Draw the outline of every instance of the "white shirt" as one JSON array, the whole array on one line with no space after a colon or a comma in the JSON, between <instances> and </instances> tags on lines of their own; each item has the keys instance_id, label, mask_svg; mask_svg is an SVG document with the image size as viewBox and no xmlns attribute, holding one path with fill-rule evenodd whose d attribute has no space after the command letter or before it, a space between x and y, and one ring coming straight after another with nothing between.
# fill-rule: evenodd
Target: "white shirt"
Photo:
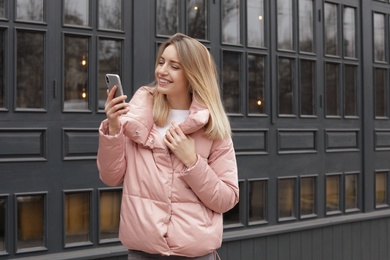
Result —
<instances>
[{"instance_id":1,"label":"white shirt","mask_svg":"<svg viewBox=\"0 0 390 260\"><path fill-rule=\"evenodd\" d=\"M183 110L171 109L170 113L170 117L168 119L167 124L163 127L161 127L157 126L157 129L161 136L165 136L166 132L173 122L174 122L179 125L179 124L184 122L187 118L189 114L189 110Z\"/></svg>"}]
</instances>

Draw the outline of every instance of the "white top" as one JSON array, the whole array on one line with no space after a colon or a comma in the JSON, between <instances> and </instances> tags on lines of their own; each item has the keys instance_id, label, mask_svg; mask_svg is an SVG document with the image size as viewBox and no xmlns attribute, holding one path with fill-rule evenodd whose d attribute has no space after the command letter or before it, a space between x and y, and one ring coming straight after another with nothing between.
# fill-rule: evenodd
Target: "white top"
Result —
<instances>
[{"instance_id":1,"label":"white top","mask_svg":"<svg viewBox=\"0 0 390 260\"><path fill-rule=\"evenodd\" d=\"M171 109L170 113L170 117L168 119L167 124L163 127L161 127L157 126L157 129L161 136L165 136L166 132L173 122L174 122L179 125L179 124L184 122L187 118L189 114L189 110L183 110Z\"/></svg>"}]
</instances>

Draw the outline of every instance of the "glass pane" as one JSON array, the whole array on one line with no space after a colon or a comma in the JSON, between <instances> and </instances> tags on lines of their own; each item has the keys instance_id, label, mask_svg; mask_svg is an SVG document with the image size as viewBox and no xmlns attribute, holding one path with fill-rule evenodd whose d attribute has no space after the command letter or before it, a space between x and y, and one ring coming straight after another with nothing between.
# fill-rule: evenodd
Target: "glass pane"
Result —
<instances>
[{"instance_id":1,"label":"glass pane","mask_svg":"<svg viewBox=\"0 0 390 260\"><path fill-rule=\"evenodd\" d=\"M293 79L294 67L293 60L285 58L279 58L278 76L279 104L279 114L293 114L294 108L293 109L294 103L294 95L293 91L294 87L294 77Z\"/></svg>"},{"instance_id":2,"label":"glass pane","mask_svg":"<svg viewBox=\"0 0 390 260\"><path fill-rule=\"evenodd\" d=\"M172 35L178 32L178 1L176 0L156 0L156 12L157 16L156 21L157 22L156 29L158 35Z\"/></svg>"},{"instance_id":3,"label":"glass pane","mask_svg":"<svg viewBox=\"0 0 390 260\"><path fill-rule=\"evenodd\" d=\"M223 52L223 97L225 108L228 113L240 113L240 76L241 66L240 62L241 56L240 58L240 53L228 52Z\"/></svg>"},{"instance_id":4,"label":"glass pane","mask_svg":"<svg viewBox=\"0 0 390 260\"><path fill-rule=\"evenodd\" d=\"M340 210L340 176L327 176L326 179L326 210L327 212L338 211Z\"/></svg>"},{"instance_id":5,"label":"glass pane","mask_svg":"<svg viewBox=\"0 0 390 260\"><path fill-rule=\"evenodd\" d=\"M252 222L265 220L266 206L266 182L264 181L250 181L249 184L249 222Z\"/></svg>"},{"instance_id":6,"label":"glass pane","mask_svg":"<svg viewBox=\"0 0 390 260\"><path fill-rule=\"evenodd\" d=\"M301 60L300 63L300 90L300 111L301 115L315 115L315 94L314 96L315 90L315 61Z\"/></svg>"},{"instance_id":7,"label":"glass pane","mask_svg":"<svg viewBox=\"0 0 390 260\"><path fill-rule=\"evenodd\" d=\"M388 107L387 100L387 87L386 89L387 81L386 70L384 69L375 69L375 76L374 80L375 92L375 116L378 117L383 117L387 116L387 105Z\"/></svg>"},{"instance_id":8,"label":"glass pane","mask_svg":"<svg viewBox=\"0 0 390 260\"><path fill-rule=\"evenodd\" d=\"M375 189L376 187L376 206L387 205L388 205L388 194L387 187L388 179L387 181L388 174L385 172L380 172L376 173L376 184Z\"/></svg>"},{"instance_id":9,"label":"glass pane","mask_svg":"<svg viewBox=\"0 0 390 260\"><path fill-rule=\"evenodd\" d=\"M99 51L98 55L99 61L99 78L98 83L99 87L99 91L98 98L99 96L99 101L98 110L104 110L105 103L107 96L107 89L105 81L105 75L108 73L121 75L122 41L118 40L99 40Z\"/></svg>"},{"instance_id":10,"label":"glass pane","mask_svg":"<svg viewBox=\"0 0 390 260\"><path fill-rule=\"evenodd\" d=\"M346 57L350 57L355 58L356 56L356 25L355 8L351 8L347 7L344 10L344 22L343 26L344 44L344 56Z\"/></svg>"},{"instance_id":11,"label":"glass pane","mask_svg":"<svg viewBox=\"0 0 390 260\"><path fill-rule=\"evenodd\" d=\"M0 0L0 18L6 18L5 7L5 1L7 0Z\"/></svg>"},{"instance_id":12,"label":"glass pane","mask_svg":"<svg viewBox=\"0 0 390 260\"><path fill-rule=\"evenodd\" d=\"M310 53L314 52L314 21L313 14L314 16L313 5L313 0L299 0L299 45L300 51L305 52L310 52Z\"/></svg>"},{"instance_id":13,"label":"glass pane","mask_svg":"<svg viewBox=\"0 0 390 260\"><path fill-rule=\"evenodd\" d=\"M240 200L232 209L227 212L223 214L223 224L225 225L236 224L240 224L241 222L241 214L240 209L242 208L241 206L243 202ZM243 193L242 195L243 189L243 182L239 182L239 197L242 198L243 198Z\"/></svg>"},{"instance_id":14,"label":"glass pane","mask_svg":"<svg viewBox=\"0 0 390 260\"><path fill-rule=\"evenodd\" d=\"M385 39L385 16L382 14L375 13L374 16L374 29L373 33L374 37L374 55L375 61L385 61L385 54L386 56L385 48L386 44Z\"/></svg>"},{"instance_id":15,"label":"glass pane","mask_svg":"<svg viewBox=\"0 0 390 260\"><path fill-rule=\"evenodd\" d=\"M248 46L257 47L265 47L265 37L264 24L265 20L264 11L264 0L247 0L247 24L248 30L247 34L248 40Z\"/></svg>"},{"instance_id":16,"label":"glass pane","mask_svg":"<svg viewBox=\"0 0 390 260\"><path fill-rule=\"evenodd\" d=\"M17 0L16 3L16 19L18 20L31 21L43 21L43 0Z\"/></svg>"},{"instance_id":17,"label":"glass pane","mask_svg":"<svg viewBox=\"0 0 390 260\"><path fill-rule=\"evenodd\" d=\"M300 184L300 212L301 216L310 215L311 215L315 214L315 210L316 190L316 178L314 177L306 177L301 179Z\"/></svg>"},{"instance_id":18,"label":"glass pane","mask_svg":"<svg viewBox=\"0 0 390 260\"><path fill-rule=\"evenodd\" d=\"M5 41L4 30L0 30L0 108L4 108L5 106L5 62Z\"/></svg>"},{"instance_id":19,"label":"glass pane","mask_svg":"<svg viewBox=\"0 0 390 260\"><path fill-rule=\"evenodd\" d=\"M356 92L357 86L357 82L356 78L357 70L356 66L345 65L345 73L344 77L345 83L344 82L345 91L344 95L345 95L344 99L345 112L344 112L346 116L356 116L357 114L357 96Z\"/></svg>"},{"instance_id":20,"label":"glass pane","mask_svg":"<svg viewBox=\"0 0 390 260\"><path fill-rule=\"evenodd\" d=\"M293 0L277 0L277 21L278 35L277 33L278 39L278 49L291 50L293 50Z\"/></svg>"},{"instance_id":21,"label":"glass pane","mask_svg":"<svg viewBox=\"0 0 390 260\"><path fill-rule=\"evenodd\" d=\"M88 69L88 38L77 37L69 36L65 36L65 60L64 73L65 77L64 84L65 82L64 91L64 110L88 110L88 94L89 90L88 77L89 72Z\"/></svg>"},{"instance_id":22,"label":"glass pane","mask_svg":"<svg viewBox=\"0 0 390 260\"><path fill-rule=\"evenodd\" d=\"M0 196L0 252L5 251L6 249L5 244L6 218L6 198L1 198Z\"/></svg>"},{"instance_id":23,"label":"glass pane","mask_svg":"<svg viewBox=\"0 0 390 260\"><path fill-rule=\"evenodd\" d=\"M81 192L77 193L70 193L66 194L65 199L65 237L66 243L89 242L90 240L90 194L87 192Z\"/></svg>"},{"instance_id":24,"label":"glass pane","mask_svg":"<svg viewBox=\"0 0 390 260\"><path fill-rule=\"evenodd\" d=\"M349 174L345 176L345 204L346 210L351 209L358 209L358 175L356 174Z\"/></svg>"},{"instance_id":25,"label":"glass pane","mask_svg":"<svg viewBox=\"0 0 390 260\"><path fill-rule=\"evenodd\" d=\"M17 31L17 72L16 70L17 77L17 102L16 106L19 108L44 108L44 34L40 33L21 31Z\"/></svg>"},{"instance_id":26,"label":"glass pane","mask_svg":"<svg viewBox=\"0 0 390 260\"><path fill-rule=\"evenodd\" d=\"M119 233L119 229L120 211L122 191L120 190L115 190L111 191L101 191L100 194L99 216L100 224L100 240L118 238Z\"/></svg>"},{"instance_id":27,"label":"glass pane","mask_svg":"<svg viewBox=\"0 0 390 260\"><path fill-rule=\"evenodd\" d=\"M324 24L325 40L325 53L329 55L339 55L338 36L338 20L337 7L339 7L335 4L325 3L324 18L325 26Z\"/></svg>"},{"instance_id":28,"label":"glass pane","mask_svg":"<svg viewBox=\"0 0 390 260\"><path fill-rule=\"evenodd\" d=\"M122 30L122 5L121 7L122 1L120 0L99 0L99 21L99 28L102 29Z\"/></svg>"},{"instance_id":29,"label":"glass pane","mask_svg":"<svg viewBox=\"0 0 390 260\"><path fill-rule=\"evenodd\" d=\"M89 25L89 0L64 0L64 23L68 25L87 26Z\"/></svg>"},{"instance_id":30,"label":"glass pane","mask_svg":"<svg viewBox=\"0 0 390 260\"><path fill-rule=\"evenodd\" d=\"M264 114L265 112L265 57L261 55L252 54L248 54L248 86L249 90L248 97L248 112L251 114Z\"/></svg>"},{"instance_id":31,"label":"glass pane","mask_svg":"<svg viewBox=\"0 0 390 260\"><path fill-rule=\"evenodd\" d=\"M238 0L224 0L226 1L222 1L222 34L223 42L226 43L235 44L239 44L241 43L240 34L240 1Z\"/></svg>"},{"instance_id":32,"label":"glass pane","mask_svg":"<svg viewBox=\"0 0 390 260\"><path fill-rule=\"evenodd\" d=\"M190 0L188 1L187 12L187 27L188 35L194 38L201 39L207 39L207 5L205 0Z\"/></svg>"},{"instance_id":33,"label":"glass pane","mask_svg":"<svg viewBox=\"0 0 390 260\"><path fill-rule=\"evenodd\" d=\"M336 115L340 115L339 106L339 90L338 92L339 86L339 66L336 64L327 63L326 66L326 114L335 116Z\"/></svg>"},{"instance_id":34,"label":"glass pane","mask_svg":"<svg viewBox=\"0 0 390 260\"><path fill-rule=\"evenodd\" d=\"M17 196L17 249L22 249L34 247L40 247L44 246L44 225L45 221L44 216L44 195L34 195L32 196Z\"/></svg>"},{"instance_id":35,"label":"glass pane","mask_svg":"<svg viewBox=\"0 0 390 260\"><path fill-rule=\"evenodd\" d=\"M293 217L295 216L294 209L295 208L294 201L294 199L295 179L282 179L284 180L279 180L278 185L279 183L278 192L278 202L279 214L279 218L288 218Z\"/></svg>"}]
</instances>

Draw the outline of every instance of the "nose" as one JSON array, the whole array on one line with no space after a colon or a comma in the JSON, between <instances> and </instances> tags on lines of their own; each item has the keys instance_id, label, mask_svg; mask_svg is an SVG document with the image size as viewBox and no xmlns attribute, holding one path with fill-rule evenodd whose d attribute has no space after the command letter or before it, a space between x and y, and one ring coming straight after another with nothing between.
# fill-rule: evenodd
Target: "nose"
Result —
<instances>
[{"instance_id":1,"label":"nose","mask_svg":"<svg viewBox=\"0 0 390 260\"><path fill-rule=\"evenodd\" d=\"M163 75L167 74L166 65L167 64L162 64L164 65L159 65L157 69L157 72L162 75Z\"/></svg>"}]
</instances>

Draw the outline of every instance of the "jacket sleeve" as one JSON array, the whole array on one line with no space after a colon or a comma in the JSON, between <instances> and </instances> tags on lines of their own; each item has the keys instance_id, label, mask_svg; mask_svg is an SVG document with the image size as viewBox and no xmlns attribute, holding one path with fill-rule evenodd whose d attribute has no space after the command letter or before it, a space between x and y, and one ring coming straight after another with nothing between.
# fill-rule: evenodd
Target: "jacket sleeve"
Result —
<instances>
[{"instance_id":1,"label":"jacket sleeve","mask_svg":"<svg viewBox=\"0 0 390 260\"><path fill-rule=\"evenodd\" d=\"M208 159L198 156L197 162L192 166L182 172L182 176L187 183L198 197L207 207L216 212L223 213L233 208L239 202L239 193L237 167L236 157L231 138L223 140L216 140L213 145L211 153Z\"/></svg>"},{"instance_id":2,"label":"jacket sleeve","mask_svg":"<svg viewBox=\"0 0 390 260\"><path fill-rule=\"evenodd\" d=\"M107 134L108 130L108 123L105 119L101 124L99 130L99 144L97 156L97 165L99 172L101 180L106 184L110 186L116 186L122 183L123 181L126 169L125 150L125 137L123 134L123 127L121 127L121 131L115 136L111 136Z\"/></svg>"}]
</instances>

